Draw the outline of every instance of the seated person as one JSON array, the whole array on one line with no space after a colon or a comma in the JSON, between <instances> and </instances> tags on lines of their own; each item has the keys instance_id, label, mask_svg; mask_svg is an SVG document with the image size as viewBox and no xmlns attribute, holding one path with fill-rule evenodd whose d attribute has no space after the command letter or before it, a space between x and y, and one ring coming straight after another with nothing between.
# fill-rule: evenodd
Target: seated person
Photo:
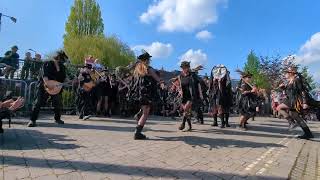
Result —
<instances>
[{"instance_id":1,"label":"seated person","mask_svg":"<svg viewBox=\"0 0 320 180\"><path fill-rule=\"evenodd\" d=\"M2 102L1 100L0 103L0 134L4 132L3 128L2 127L2 119L6 119L5 118L9 119L10 122L11 118L11 113L23 107L24 103L24 99L22 97L18 97L17 100L10 99Z\"/></svg>"},{"instance_id":2,"label":"seated person","mask_svg":"<svg viewBox=\"0 0 320 180\"><path fill-rule=\"evenodd\" d=\"M14 76L14 72L19 68L19 56L17 52L18 51L18 47L17 46L13 46L11 49L11 51L7 51L4 58L2 58L1 63L5 64L5 67L3 73L4 74L6 79L8 79L10 75L10 77L12 80Z\"/></svg>"}]
</instances>

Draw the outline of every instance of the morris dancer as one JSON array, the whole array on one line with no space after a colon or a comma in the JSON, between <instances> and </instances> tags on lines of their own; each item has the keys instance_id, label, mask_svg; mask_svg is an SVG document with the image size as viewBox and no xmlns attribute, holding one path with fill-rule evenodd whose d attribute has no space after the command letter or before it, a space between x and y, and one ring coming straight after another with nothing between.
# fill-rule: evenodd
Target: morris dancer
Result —
<instances>
[{"instance_id":1,"label":"morris dancer","mask_svg":"<svg viewBox=\"0 0 320 180\"><path fill-rule=\"evenodd\" d=\"M230 127L228 120L229 120L229 114L230 108L232 105L232 89L230 77L230 73L224 65L220 65L213 67L213 68L211 72L210 84L209 93L212 110L213 115L214 119L212 126L218 126L217 117L219 116L221 120L221 128Z\"/></svg>"},{"instance_id":2,"label":"morris dancer","mask_svg":"<svg viewBox=\"0 0 320 180\"><path fill-rule=\"evenodd\" d=\"M141 106L141 110L142 112L137 123L136 130L134 135L134 139L137 140L141 140L146 139L145 135L141 133L143 129L149 115L152 103L154 99L153 97L153 93L154 93L157 86L154 82L160 83L160 79L158 75L156 74L154 69L150 66L150 59L152 56L151 57L149 53L146 52L139 56L138 57L139 62L135 65L134 74L134 79L133 84L137 85L133 88L130 89L134 92L129 92L130 96L136 100Z\"/></svg>"},{"instance_id":3,"label":"morris dancer","mask_svg":"<svg viewBox=\"0 0 320 180\"><path fill-rule=\"evenodd\" d=\"M252 76L252 74L248 72L242 72L238 70L241 74L241 80L240 87L238 87L238 91L241 93L240 98L238 103L238 107L240 112L240 123L239 128L243 130L247 130L247 120L255 115L257 108L258 104L257 95L257 87L251 84Z\"/></svg>"},{"instance_id":4,"label":"morris dancer","mask_svg":"<svg viewBox=\"0 0 320 180\"><path fill-rule=\"evenodd\" d=\"M182 70L181 74L179 75L180 87L180 95L182 98L183 117L182 123L181 124L179 128L179 130L184 130L185 128L185 124L187 121L189 128L186 130L191 132L192 128L191 120L192 112L192 108L193 104L199 103L203 98L202 93L201 86L199 82L199 78L196 73L192 72L190 68L190 62L184 61L183 61L180 66Z\"/></svg>"},{"instance_id":5,"label":"morris dancer","mask_svg":"<svg viewBox=\"0 0 320 180\"><path fill-rule=\"evenodd\" d=\"M288 69L284 71L288 84L282 84L281 83L280 88L286 89L285 90L287 97L277 108L278 112L286 119L287 119L290 125L290 129L292 129L297 125L299 125L304 132L304 134L300 136L298 136L298 138L305 139L309 139L314 137L312 133L306 123L299 114L303 110L308 108L308 89L306 86L303 82L303 77L297 73L297 68L293 66L288 68Z\"/></svg>"}]
</instances>

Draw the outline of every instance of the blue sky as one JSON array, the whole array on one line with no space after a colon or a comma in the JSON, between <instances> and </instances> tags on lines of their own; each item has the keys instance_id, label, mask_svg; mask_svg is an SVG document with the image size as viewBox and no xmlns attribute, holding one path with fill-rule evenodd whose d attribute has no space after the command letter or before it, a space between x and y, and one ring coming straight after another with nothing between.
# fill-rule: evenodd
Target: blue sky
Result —
<instances>
[{"instance_id":1,"label":"blue sky","mask_svg":"<svg viewBox=\"0 0 320 180\"><path fill-rule=\"evenodd\" d=\"M320 80L320 74L318 70L320 66L320 33L320 22L320 1L316 0L221 0L187 0L183 1L175 0L97 0L101 7L105 28L106 35L116 35L122 40L137 51L142 48L149 50L154 56L152 65L157 68L163 67L168 70L179 69L178 62L182 59L190 60L195 64L200 63L205 64L206 70L201 73L207 72L216 64L224 64L232 71L232 75L236 76L233 70L238 67L242 67L250 50L254 50L257 55L270 56L278 54L285 56L291 54L298 54L299 62L309 66L316 79ZM73 0L0 0L0 12L17 17L18 21L15 25L7 19L2 19L2 28L0 34L0 54L4 54L12 45L19 45L20 56L24 56L27 49L32 48L44 54L49 53L62 46L65 23L69 14Z\"/></svg>"}]
</instances>

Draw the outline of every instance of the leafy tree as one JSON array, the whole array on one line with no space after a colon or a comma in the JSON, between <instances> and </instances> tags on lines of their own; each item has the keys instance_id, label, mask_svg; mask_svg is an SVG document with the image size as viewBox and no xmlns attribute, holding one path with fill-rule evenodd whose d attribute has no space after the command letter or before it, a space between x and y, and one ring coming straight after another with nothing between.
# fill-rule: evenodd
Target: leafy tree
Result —
<instances>
[{"instance_id":1,"label":"leafy tree","mask_svg":"<svg viewBox=\"0 0 320 180\"><path fill-rule=\"evenodd\" d=\"M262 72L259 59L255 54L253 51L251 51L248 56L247 59L247 61L245 65L244 69L246 72L250 72L253 76L253 82L255 83L257 87L266 89L270 88L270 87L267 76L264 74Z\"/></svg>"},{"instance_id":2,"label":"leafy tree","mask_svg":"<svg viewBox=\"0 0 320 180\"><path fill-rule=\"evenodd\" d=\"M316 83L314 81L313 77L309 72L308 67L304 66L305 67L302 67L300 72L306 81L310 86L311 89L315 89L316 87Z\"/></svg>"},{"instance_id":3,"label":"leafy tree","mask_svg":"<svg viewBox=\"0 0 320 180\"><path fill-rule=\"evenodd\" d=\"M268 83L271 87L272 88L276 88L282 81L282 60L280 56L278 55L274 57L270 57L266 56L265 57L261 56L260 59L260 67L263 74L267 77L268 81Z\"/></svg>"},{"instance_id":4,"label":"leafy tree","mask_svg":"<svg viewBox=\"0 0 320 180\"><path fill-rule=\"evenodd\" d=\"M103 65L108 67L125 66L129 64L135 59L134 52L124 43L114 36L110 37L96 36L84 36L82 37L75 38L68 40L65 44L65 49L70 59L73 64L83 64L84 60L83 59L89 54L96 58L100 60Z\"/></svg>"},{"instance_id":5,"label":"leafy tree","mask_svg":"<svg viewBox=\"0 0 320 180\"><path fill-rule=\"evenodd\" d=\"M66 30L65 39L66 40L68 40L68 38L85 36L98 35L103 35L104 27L103 20L101 16L101 13L99 5L97 4L95 0L75 0L74 3L73 7L71 8L71 12L66 23L65 30Z\"/></svg>"},{"instance_id":6,"label":"leafy tree","mask_svg":"<svg viewBox=\"0 0 320 180\"><path fill-rule=\"evenodd\" d=\"M134 54L128 46L124 43L114 36L110 37L105 37L103 34L104 26L99 5L97 4L95 0L75 0L69 17L65 28L66 33L64 36L64 49L68 55L70 59L73 64L83 64L83 59L90 54L101 61L104 66L113 67L121 65L128 65L135 58Z\"/></svg>"}]
</instances>

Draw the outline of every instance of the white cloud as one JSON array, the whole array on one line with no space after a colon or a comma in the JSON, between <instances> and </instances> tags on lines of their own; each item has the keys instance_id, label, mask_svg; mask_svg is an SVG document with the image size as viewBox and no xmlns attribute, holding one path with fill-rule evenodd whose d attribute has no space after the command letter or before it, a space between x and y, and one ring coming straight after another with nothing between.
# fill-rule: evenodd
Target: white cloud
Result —
<instances>
[{"instance_id":1,"label":"white cloud","mask_svg":"<svg viewBox=\"0 0 320 180\"><path fill-rule=\"evenodd\" d=\"M205 27L210 24L217 22L218 18L217 8L219 5L223 5L227 4L227 0L160 0L155 2L149 7L147 11L143 13L140 17L140 21L143 23L150 23L154 21L161 21L157 28L161 31L173 32L174 31L184 31L188 32L193 31L197 29Z\"/></svg>"},{"instance_id":2,"label":"white cloud","mask_svg":"<svg viewBox=\"0 0 320 180\"><path fill-rule=\"evenodd\" d=\"M190 49L180 57L181 61L180 59L179 66L182 61L189 61L192 69L199 65L203 65L203 66L207 64L208 58L207 59L207 54L202 52L203 51L199 49L197 50Z\"/></svg>"},{"instance_id":3,"label":"white cloud","mask_svg":"<svg viewBox=\"0 0 320 180\"><path fill-rule=\"evenodd\" d=\"M312 35L310 39L305 42L300 48L298 54L297 52L296 61L297 63L302 65L304 66L308 66L311 74L313 75L314 79L318 82L320 82L320 75L319 71L320 67L320 32L318 32L313 35Z\"/></svg>"},{"instance_id":4,"label":"white cloud","mask_svg":"<svg viewBox=\"0 0 320 180\"><path fill-rule=\"evenodd\" d=\"M212 36L211 32L207 31L208 30L204 30L199 32L196 34L196 37L197 39L206 41L212 38Z\"/></svg>"},{"instance_id":5,"label":"white cloud","mask_svg":"<svg viewBox=\"0 0 320 180\"><path fill-rule=\"evenodd\" d=\"M300 48L297 58L297 62L301 64L306 64L320 63L320 32L319 32L315 34Z\"/></svg>"},{"instance_id":6,"label":"white cloud","mask_svg":"<svg viewBox=\"0 0 320 180\"><path fill-rule=\"evenodd\" d=\"M164 58L170 56L173 50L173 46L172 45L168 43L169 44L164 44L160 42L153 42L152 44L148 45L138 45L133 47L132 49L135 51L139 51L139 52L143 49L147 51L153 58Z\"/></svg>"}]
</instances>

